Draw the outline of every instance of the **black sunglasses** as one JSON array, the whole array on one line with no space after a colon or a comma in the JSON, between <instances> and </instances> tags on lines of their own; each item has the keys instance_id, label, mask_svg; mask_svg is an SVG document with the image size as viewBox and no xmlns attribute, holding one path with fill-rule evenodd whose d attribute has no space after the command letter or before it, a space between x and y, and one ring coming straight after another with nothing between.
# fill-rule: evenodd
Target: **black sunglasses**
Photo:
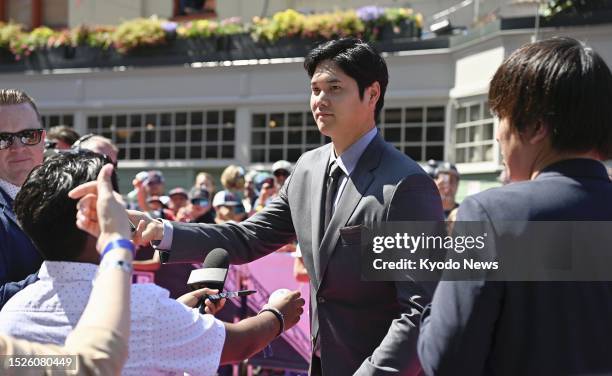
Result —
<instances>
[{"instance_id":1,"label":"black sunglasses","mask_svg":"<svg viewBox=\"0 0 612 376\"><path fill-rule=\"evenodd\" d=\"M9 148L14 143L14 139L17 138L23 145L30 146L36 145L41 142L42 138L43 129L28 129L18 132L14 133L10 133L6 132L0 133L0 151Z\"/></svg>"},{"instance_id":2,"label":"black sunglasses","mask_svg":"<svg viewBox=\"0 0 612 376\"><path fill-rule=\"evenodd\" d=\"M190 202L194 205L201 206L203 207L208 206L209 202L209 200L208 199L200 198L195 198L190 200Z\"/></svg>"}]
</instances>

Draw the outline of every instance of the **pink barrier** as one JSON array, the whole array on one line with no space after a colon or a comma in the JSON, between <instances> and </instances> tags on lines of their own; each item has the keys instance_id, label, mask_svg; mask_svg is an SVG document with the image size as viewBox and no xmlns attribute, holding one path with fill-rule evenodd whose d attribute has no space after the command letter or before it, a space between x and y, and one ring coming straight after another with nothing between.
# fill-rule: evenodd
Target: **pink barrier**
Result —
<instances>
[{"instance_id":1,"label":"pink barrier","mask_svg":"<svg viewBox=\"0 0 612 376\"><path fill-rule=\"evenodd\" d=\"M276 290L282 288L300 291L302 296L306 301L303 314L298 324L283 334L283 339L287 341L305 360L309 362L311 352L309 314L309 284L297 282L293 276L294 257L289 253L283 252L278 252L264 257L247 265L231 266L229 275L225 285L225 291L234 291L238 289L238 280L240 273L250 274L249 287L259 292L248 297L249 308L256 312L266 303L270 294Z\"/></svg>"}]
</instances>

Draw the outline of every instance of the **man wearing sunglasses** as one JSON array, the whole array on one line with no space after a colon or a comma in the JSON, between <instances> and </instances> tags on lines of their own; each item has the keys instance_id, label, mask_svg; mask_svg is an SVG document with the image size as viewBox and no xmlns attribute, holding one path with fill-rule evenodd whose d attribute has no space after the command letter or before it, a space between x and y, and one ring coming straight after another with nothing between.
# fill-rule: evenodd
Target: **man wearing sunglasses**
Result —
<instances>
[{"instance_id":1,"label":"man wearing sunglasses","mask_svg":"<svg viewBox=\"0 0 612 376\"><path fill-rule=\"evenodd\" d=\"M0 89L0 309L9 298L28 284L36 280L35 272L39 269L42 262L41 257L27 235L23 232L16 219L13 209L13 201L31 170L43 161L45 131L41 127L40 115L34 102L27 94L19 90L11 89Z\"/></svg>"}]
</instances>

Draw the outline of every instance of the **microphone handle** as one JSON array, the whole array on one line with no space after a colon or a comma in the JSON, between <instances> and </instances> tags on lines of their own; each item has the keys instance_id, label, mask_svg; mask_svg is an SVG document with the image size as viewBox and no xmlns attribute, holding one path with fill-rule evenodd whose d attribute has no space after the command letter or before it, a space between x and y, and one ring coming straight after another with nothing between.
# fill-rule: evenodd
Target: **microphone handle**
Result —
<instances>
[{"instance_id":1,"label":"microphone handle","mask_svg":"<svg viewBox=\"0 0 612 376\"><path fill-rule=\"evenodd\" d=\"M208 297L208 295L204 295L200 297L198 301L197 306L199 309L199 313L202 314L206 314L205 309L206 308L205 301Z\"/></svg>"}]
</instances>

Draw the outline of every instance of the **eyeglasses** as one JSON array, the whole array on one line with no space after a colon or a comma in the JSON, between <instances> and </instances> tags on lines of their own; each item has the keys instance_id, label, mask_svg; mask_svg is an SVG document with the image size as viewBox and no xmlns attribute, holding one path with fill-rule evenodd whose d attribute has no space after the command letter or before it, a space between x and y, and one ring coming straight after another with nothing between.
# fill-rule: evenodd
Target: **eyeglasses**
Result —
<instances>
[{"instance_id":1,"label":"eyeglasses","mask_svg":"<svg viewBox=\"0 0 612 376\"><path fill-rule=\"evenodd\" d=\"M0 133L0 151L9 148L14 143L14 139L17 138L23 145L30 146L36 145L41 142L42 138L43 129L27 129L22 131L14 133Z\"/></svg>"}]
</instances>

